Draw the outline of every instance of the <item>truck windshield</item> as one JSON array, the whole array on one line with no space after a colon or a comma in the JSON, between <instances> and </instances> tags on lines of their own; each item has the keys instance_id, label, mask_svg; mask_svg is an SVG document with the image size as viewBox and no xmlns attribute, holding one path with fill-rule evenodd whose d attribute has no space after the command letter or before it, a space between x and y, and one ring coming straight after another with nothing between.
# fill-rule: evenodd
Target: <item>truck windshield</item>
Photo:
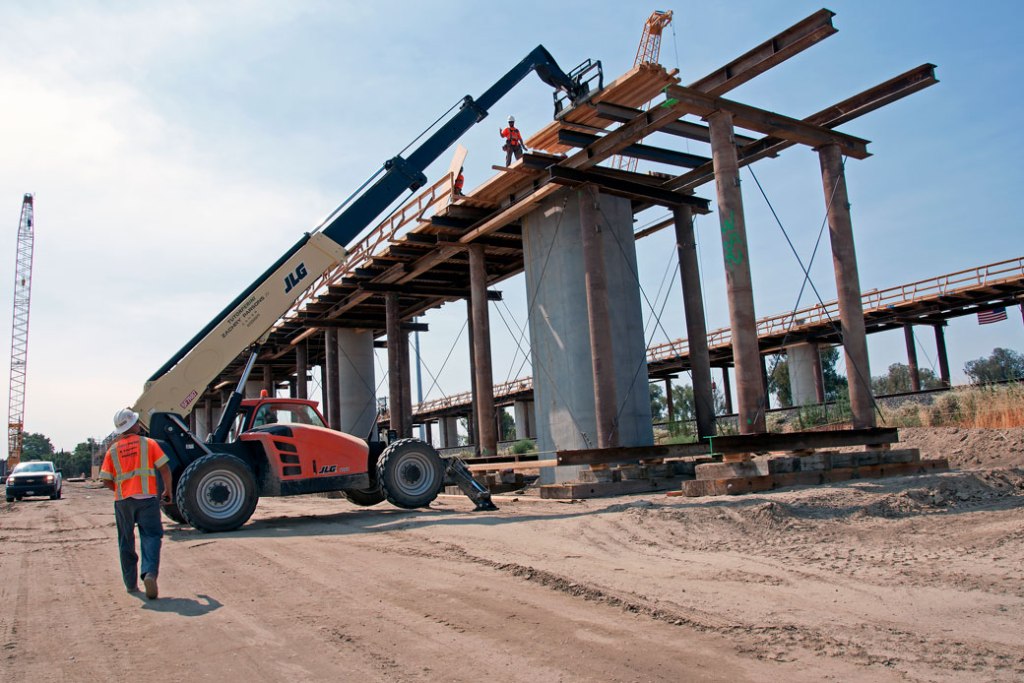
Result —
<instances>
[{"instance_id":1,"label":"truck windshield","mask_svg":"<svg viewBox=\"0 0 1024 683\"><path fill-rule=\"evenodd\" d=\"M298 424L324 427L323 422L310 405L281 405L267 404L259 408L252 423L254 428L272 424Z\"/></svg>"},{"instance_id":2,"label":"truck windshield","mask_svg":"<svg viewBox=\"0 0 1024 683\"><path fill-rule=\"evenodd\" d=\"M23 462L25 463L20 463L13 469L12 474L30 472L53 472L53 465L49 462Z\"/></svg>"}]
</instances>

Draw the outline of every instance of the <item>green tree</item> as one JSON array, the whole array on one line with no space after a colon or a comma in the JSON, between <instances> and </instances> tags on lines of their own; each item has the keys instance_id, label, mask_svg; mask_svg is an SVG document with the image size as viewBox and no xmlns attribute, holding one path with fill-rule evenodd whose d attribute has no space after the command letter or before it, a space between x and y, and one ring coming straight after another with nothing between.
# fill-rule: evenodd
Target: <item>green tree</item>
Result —
<instances>
[{"instance_id":1,"label":"green tree","mask_svg":"<svg viewBox=\"0 0 1024 683\"><path fill-rule=\"evenodd\" d=\"M55 467L60 470L67 477L89 476L91 472L91 453L79 453L76 448L76 452L70 452L62 450L55 453L52 457Z\"/></svg>"},{"instance_id":2,"label":"green tree","mask_svg":"<svg viewBox=\"0 0 1024 683\"><path fill-rule=\"evenodd\" d=\"M498 412L500 419L500 431L499 440L504 441L510 441L515 439L516 433L514 417L507 411L499 408Z\"/></svg>"},{"instance_id":3,"label":"green tree","mask_svg":"<svg viewBox=\"0 0 1024 683\"><path fill-rule=\"evenodd\" d=\"M694 391L692 385L673 385L672 390L674 419L678 421L685 420L694 420L696 417ZM715 415L725 413L725 405L724 396L716 384L712 390Z\"/></svg>"},{"instance_id":4,"label":"green tree","mask_svg":"<svg viewBox=\"0 0 1024 683\"><path fill-rule=\"evenodd\" d=\"M823 379L826 401L835 401L848 400L849 390L847 377L840 375L837 368L841 348L837 346L830 346L819 350L822 366Z\"/></svg>"},{"instance_id":5,"label":"green tree","mask_svg":"<svg viewBox=\"0 0 1024 683\"><path fill-rule=\"evenodd\" d=\"M895 363L889 366L886 375L873 377L871 382L872 392L876 395L885 395L912 391L910 369L908 365L900 363ZM922 389L933 389L942 387L942 381L933 371L927 368L919 368L919 376Z\"/></svg>"},{"instance_id":6,"label":"green tree","mask_svg":"<svg viewBox=\"0 0 1024 683\"><path fill-rule=\"evenodd\" d=\"M652 420L657 423L665 419L666 408L666 398L661 383L649 383Z\"/></svg>"},{"instance_id":7,"label":"green tree","mask_svg":"<svg viewBox=\"0 0 1024 683\"><path fill-rule=\"evenodd\" d=\"M100 465L104 454L104 451L100 443L90 437L84 442L77 444L74 450L74 456L77 458L84 458L91 464Z\"/></svg>"},{"instance_id":8,"label":"green tree","mask_svg":"<svg viewBox=\"0 0 1024 683\"><path fill-rule=\"evenodd\" d=\"M1024 355L1013 350L996 347L989 357L975 359L967 362L964 367L964 371L973 384L981 384L1020 379L1024 378Z\"/></svg>"},{"instance_id":9,"label":"green tree","mask_svg":"<svg viewBox=\"0 0 1024 683\"><path fill-rule=\"evenodd\" d=\"M22 459L26 461L33 460L52 460L54 453L54 448L49 438L42 434L38 433L26 433L23 438Z\"/></svg>"},{"instance_id":10,"label":"green tree","mask_svg":"<svg viewBox=\"0 0 1024 683\"><path fill-rule=\"evenodd\" d=\"M790 407L792 404L792 393L788 369L788 362L784 354L775 354L766 360L769 369L768 376L768 389L770 393L774 394L780 407Z\"/></svg>"}]
</instances>

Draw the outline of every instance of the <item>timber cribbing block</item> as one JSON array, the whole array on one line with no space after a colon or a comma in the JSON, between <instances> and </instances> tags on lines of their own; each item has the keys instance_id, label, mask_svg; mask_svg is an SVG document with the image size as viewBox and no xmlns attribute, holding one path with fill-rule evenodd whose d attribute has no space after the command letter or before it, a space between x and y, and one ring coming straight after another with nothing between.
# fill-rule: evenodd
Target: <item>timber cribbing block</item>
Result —
<instances>
[{"instance_id":1,"label":"timber cribbing block","mask_svg":"<svg viewBox=\"0 0 1024 683\"><path fill-rule=\"evenodd\" d=\"M869 451L842 453L834 451L822 451L806 455L792 456L764 456L741 462L726 462L697 464L694 469L696 479L718 479L744 477L755 477L768 475L803 472L825 471L837 468L861 467L875 465L915 462L920 460L919 451L915 448L883 451L873 450Z\"/></svg>"},{"instance_id":2,"label":"timber cribbing block","mask_svg":"<svg viewBox=\"0 0 1024 683\"><path fill-rule=\"evenodd\" d=\"M946 458L926 460L920 460L917 449L906 449L883 454L893 456L889 461L877 464L815 470L777 473L754 476L746 476L719 478L700 478L682 483L681 495L692 497L716 495L735 495L754 492L767 491L789 486L814 485L860 479L868 479L945 471L950 468ZM857 453L844 455L863 455Z\"/></svg>"},{"instance_id":3,"label":"timber cribbing block","mask_svg":"<svg viewBox=\"0 0 1024 683\"><path fill-rule=\"evenodd\" d=\"M539 487L541 499L580 499L656 491L665 488L665 484L657 481L658 480L629 480L587 483L580 483L576 482L559 484L545 485Z\"/></svg>"}]
</instances>

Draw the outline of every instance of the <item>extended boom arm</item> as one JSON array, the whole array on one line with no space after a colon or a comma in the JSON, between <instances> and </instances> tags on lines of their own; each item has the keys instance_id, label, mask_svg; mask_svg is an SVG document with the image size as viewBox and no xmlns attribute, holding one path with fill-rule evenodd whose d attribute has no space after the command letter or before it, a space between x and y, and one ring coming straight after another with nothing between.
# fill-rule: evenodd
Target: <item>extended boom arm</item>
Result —
<instances>
[{"instance_id":1,"label":"extended boom arm","mask_svg":"<svg viewBox=\"0 0 1024 683\"><path fill-rule=\"evenodd\" d=\"M331 270L346 258L345 246L406 190L419 188L427 182L423 171L470 128L485 117L492 106L533 70L556 90L564 91L575 105L591 94L582 78L566 75L543 46L539 46L475 100L466 95L459 111L407 157L396 156L384 163L384 175L340 213L329 218L319 231L306 235L208 324L152 376L134 406L146 426L155 412L169 412L187 415L211 381L246 348L266 335L309 286L307 277Z\"/></svg>"}]
</instances>

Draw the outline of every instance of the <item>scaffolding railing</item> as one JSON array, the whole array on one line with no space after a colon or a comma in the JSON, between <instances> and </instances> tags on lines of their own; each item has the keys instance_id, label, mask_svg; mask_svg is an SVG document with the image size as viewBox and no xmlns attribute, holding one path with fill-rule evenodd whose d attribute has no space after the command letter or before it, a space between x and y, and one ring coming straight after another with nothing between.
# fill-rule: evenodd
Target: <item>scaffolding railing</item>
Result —
<instances>
[{"instance_id":1,"label":"scaffolding railing","mask_svg":"<svg viewBox=\"0 0 1024 683\"><path fill-rule=\"evenodd\" d=\"M932 299L959 294L1024 279L1024 256L1012 259L884 289L867 291L862 294L862 303L865 314L908 306ZM791 312L762 318L757 321L758 337L774 336L830 323L838 323L839 317L838 301L831 301L823 305L818 304ZM658 362L689 354L687 340L679 339L648 348L648 362ZM728 346L732 344L731 329L723 328L708 333L708 348L719 348Z\"/></svg>"},{"instance_id":2,"label":"scaffolding railing","mask_svg":"<svg viewBox=\"0 0 1024 683\"><path fill-rule=\"evenodd\" d=\"M391 245L400 241L402 236L414 229L411 224L424 222L441 206L448 205L452 196L455 178L453 173L448 172L433 184L404 204L375 227L362 239L349 248L344 262L320 274L275 325L275 329L294 319L310 300L324 292L327 287L337 282L347 274L364 265Z\"/></svg>"},{"instance_id":3,"label":"scaffolding railing","mask_svg":"<svg viewBox=\"0 0 1024 683\"><path fill-rule=\"evenodd\" d=\"M1024 256L880 290L870 290L862 294L864 313L895 309L937 298L1024 280ZM838 302L832 301L791 312L763 318L757 321L758 337L778 335L788 330L799 330L832 321L838 321ZM647 353L648 364L689 355L688 340L678 339L662 344L649 347ZM472 403L472 392L463 392L414 406L414 415L421 415ZM527 377L495 385L495 399L532 390L532 377ZM708 348L720 348L732 345L731 329L721 328L708 333Z\"/></svg>"}]
</instances>

